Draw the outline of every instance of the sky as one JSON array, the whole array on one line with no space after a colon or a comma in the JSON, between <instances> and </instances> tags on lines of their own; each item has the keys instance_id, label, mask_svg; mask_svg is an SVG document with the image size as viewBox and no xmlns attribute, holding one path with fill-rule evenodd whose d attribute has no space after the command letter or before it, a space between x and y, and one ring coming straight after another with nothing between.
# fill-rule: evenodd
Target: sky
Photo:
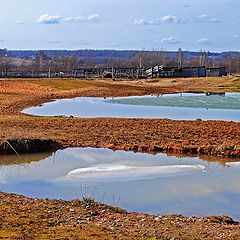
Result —
<instances>
[{"instance_id":1,"label":"sky","mask_svg":"<svg viewBox=\"0 0 240 240\"><path fill-rule=\"evenodd\" d=\"M179 48L196 51L200 50L206 50L218 52L234 50L240 52L240 0L141 0L40 0L0 0L1 5L0 12L0 48L28 50L26 49L114 49L121 50L125 49L166 50L176 50Z\"/></svg>"}]
</instances>

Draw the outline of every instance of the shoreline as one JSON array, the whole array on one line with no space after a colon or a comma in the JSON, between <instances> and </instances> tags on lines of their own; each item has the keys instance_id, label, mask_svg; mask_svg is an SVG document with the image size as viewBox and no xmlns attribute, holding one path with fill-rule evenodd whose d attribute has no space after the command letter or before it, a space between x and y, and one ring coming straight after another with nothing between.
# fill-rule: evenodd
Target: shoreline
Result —
<instances>
[{"instance_id":1,"label":"shoreline","mask_svg":"<svg viewBox=\"0 0 240 240\"><path fill-rule=\"evenodd\" d=\"M208 155L233 158L237 159L240 158L240 152L239 148L240 144L240 123L221 121L174 120L166 119L131 119L99 118L91 119L59 117L44 117L32 116L21 113L23 109L52 101L55 99L78 97L138 96L162 93L190 92L201 92L209 90L210 88L200 89L198 85L202 86L201 81L207 82L211 79L201 79L179 79L173 84L171 79L161 80L156 83L128 81L120 82L105 80L45 79L13 79L0 81L0 108L1 112L0 119L0 142L15 140L25 141L44 140L50 140L55 141L64 148L69 147L86 147L109 148L113 150L118 150L172 153L204 154ZM228 80L231 87L236 78L213 78L221 82L213 83L218 85L224 81ZM212 86L210 91L218 91L223 90ZM190 84L192 84L191 89L187 88ZM125 132L129 132L129 136L126 136ZM179 80L179 84L175 85ZM35 131L38 127L39 131ZM172 135L168 133L172 131Z\"/></svg>"},{"instance_id":2,"label":"shoreline","mask_svg":"<svg viewBox=\"0 0 240 240\"><path fill-rule=\"evenodd\" d=\"M69 201L27 198L16 194L0 193L0 236L4 239L35 239L42 240L47 238L52 239L149 239L162 239L166 240L175 239L204 239L208 240L213 239L238 239L240 235L239 223L230 218L225 216L194 217L184 217L181 215L153 215L137 213L130 213L119 207L113 207L98 203L91 199L84 199L83 201L75 200Z\"/></svg>"},{"instance_id":3,"label":"shoreline","mask_svg":"<svg viewBox=\"0 0 240 240\"><path fill-rule=\"evenodd\" d=\"M240 91L237 87L231 87L236 78L214 78L214 86L206 86L211 79L179 79L173 83L173 79L160 80L156 83L147 82L115 82L104 80L94 80L90 81L65 79L28 79L0 80L0 142L9 141L31 141L36 151L35 141L52 141L53 145L59 144L60 148L77 147L108 148L114 150L122 150L142 152L153 152L171 154L204 154L203 158L230 157L235 161L240 161L240 123L220 121L187 121L163 119L125 119L103 118L90 119L58 117L36 117L23 114L19 112L26 107L35 106L55 99L74 97L139 96L148 94L169 93L210 90L215 91L223 91L223 88L216 87L225 84L230 86L224 89L228 91L234 89ZM193 217L187 218L180 215L158 216L143 214L127 213L122 209L112 207L89 201L87 207L85 201L61 201L42 199L31 199L12 194L0 193L0 236L10 239L37 239L55 238L76 239L80 236L84 239L161 239L221 239L236 239L240 237L239 224L228 217L209 217L197 218Z\"/></svg>"}]
</instances>

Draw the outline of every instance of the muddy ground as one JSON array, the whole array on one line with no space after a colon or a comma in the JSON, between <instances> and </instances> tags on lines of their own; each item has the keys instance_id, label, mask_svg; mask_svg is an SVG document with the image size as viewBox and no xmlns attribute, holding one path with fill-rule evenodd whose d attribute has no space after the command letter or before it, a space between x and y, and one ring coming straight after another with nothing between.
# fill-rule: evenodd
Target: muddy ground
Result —
<instances>
[{"instance_id":1,"label":"muddy ground","mask_svg":"<svg viewBox=\"0 0 240 240\"><path fill-rule=\"evenodd\" d=\"M221 78L169 79L141 81L83 80L69 79L0 79L0 142L11 141L35 140L54 141L62 147L105 147L113 149L122 149L134 151L139 151L202 154L213 156L230 157L240 161L240 123L217 121L177 121L165 119L113 119L109 118L87 119L56 117L37 117L27 116L20 113L24 108L61 98L66 98L79 96L104 97L143 95L149 94L183 92L226 91L240 91L240 82L238 78L225 77ZM195 239L240 239L240 227L229 218L185 218L181 216L158 217L132 213L126 214L122 209L115 209L95 203L89 207L85 202L68 202L28 199L23 197L1 193L0 226L0 239L136 239ZM0 152L5 149L0 147Z\"/></svg>"}]
</instances>

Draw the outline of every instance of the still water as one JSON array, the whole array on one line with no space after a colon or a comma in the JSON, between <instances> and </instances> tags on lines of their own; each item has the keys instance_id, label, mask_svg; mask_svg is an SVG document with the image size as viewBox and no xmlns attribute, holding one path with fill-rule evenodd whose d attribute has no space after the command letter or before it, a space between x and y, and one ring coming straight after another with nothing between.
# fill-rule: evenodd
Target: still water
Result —
<instances>
[{"instance_id":1,"label":"still water","mask_svg":"<svg viewBox=\"0 0 240 240\"><path fill-rule=\"evenodd\" d=\"M223 120L240 122L240 93L228 93L221 95L212 95L208 96L205 94L198 94L184 93L182 94L169 94L154 96L130 97L109 99L93 98L78 98L57 100L53 102L44 104L41 106L30 108L23 111L24 113L41 116L70 116L86 118L106 117L123 118L167 118L179 120L193 120L197 119L210 120Z\"/></svg>"},{"instance_id":2,"label":"still water","mask_svg":"<svg viewBox=\"0 0 240 240\"><path fill-rule=\"evenodd\" d=\"M106 149L87 149L70 149L60 150L53 154L49 153L25 155L20 159L13 155L7 156L0 156L0 187L1 191L17 193L32 197L63 199L67 200L85 197L90 197L105 203L122 207L130 211L164 214L179 213L187 216L218 215L228 215L240 221L240 163L232 163L227 158L223 161L209 158L202 160L198 157L179 157L162 154L150 155L151 154L119 151L113 151Z\"/></svg>"}]
</instances>

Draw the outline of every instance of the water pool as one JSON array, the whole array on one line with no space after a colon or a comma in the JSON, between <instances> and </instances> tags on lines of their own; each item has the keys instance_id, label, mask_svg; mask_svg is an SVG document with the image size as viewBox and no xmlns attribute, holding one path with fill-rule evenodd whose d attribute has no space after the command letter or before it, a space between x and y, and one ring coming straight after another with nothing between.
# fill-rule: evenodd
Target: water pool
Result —
<instances>
[{"instance_id":1,"label":"water pool","mask_svg":"<svg viewBox=\"0 0 240 240\"><path fill-rule=\"evenodd\" d=\"M63 99L44 104L40 106L26 109L23 112L28 114L42 116L71 116L85 118L110 117L115 118L166 118L180 120L193 120L197 119L210 120L223 120L240 122L240 93L228 93L221 95L215 95L184 93L182 94L170 94L154 96L131 97L107 99L97 98L83 98Z\"/></svg>"},{"instance_id":2,"label":"water pool","mask_svg":"<svg viewBox=\"0 0 240 240\"><path fill-rule=\"evenodd\" d=\"M142 212L158 214L164 214L179 213L187 216L218 215L228 215L240 221L240 163L231 163L227 158L223 161L203 161L198 156L179 157L162 154L151 155L144 153L136 153L120 151L113 151L106 149L88 149L70 149L60 150L53 154L49 153L24 155L19 160L15 155L0 156L0 185L1 191L21 194L31 197L62 199L66 200L87 197L112 205L120 206L130 211Z\"/></svg>"}]
</instances>

